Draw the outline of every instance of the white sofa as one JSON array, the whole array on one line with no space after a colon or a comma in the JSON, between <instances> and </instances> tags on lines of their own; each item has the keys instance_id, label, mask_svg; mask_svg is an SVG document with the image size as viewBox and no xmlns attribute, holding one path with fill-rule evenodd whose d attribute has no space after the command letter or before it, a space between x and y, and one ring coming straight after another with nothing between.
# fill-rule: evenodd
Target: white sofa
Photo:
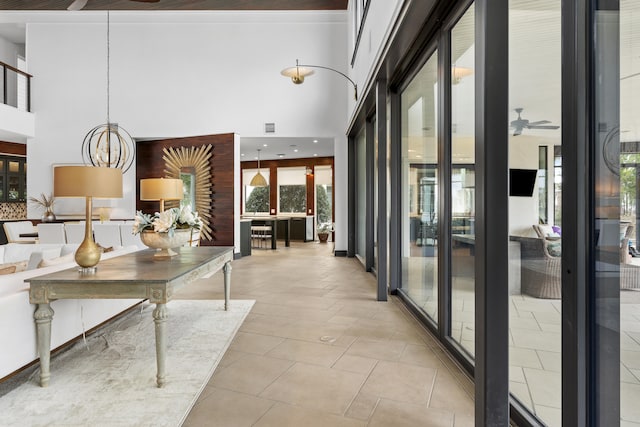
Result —
<instances>
[{"instance_id":1,"label":"white sofa","mask_svg":"<svg viewBox=\"0 0 640 427\"><path fill-rule=\"evenodd\" d=\"M36 344L36 333L33 315L36 307L29 303L29 285L23 280L33 277L76 266L74 260L59 264L0 276L0 338L2 342L2 351L0 351L0 380L19 369L38 359ZM55 313L53 318L51 348L56 348L141 301L132 299L118 300L94 300L60 300L52 302L51 306ZM73 252L78 245L8 244L0 246L0 260L6 263L28 260L28 264L34 264L37 258L51 258L57 255ZM140 250L136 247L126 247L103 254L102 260Z\"/></svg>"}]
</instances>

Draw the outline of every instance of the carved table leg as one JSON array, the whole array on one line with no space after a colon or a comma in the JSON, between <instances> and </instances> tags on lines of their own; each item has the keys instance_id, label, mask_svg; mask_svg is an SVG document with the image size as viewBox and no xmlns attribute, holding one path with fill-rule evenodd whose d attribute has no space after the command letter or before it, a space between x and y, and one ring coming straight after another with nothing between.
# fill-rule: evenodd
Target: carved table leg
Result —
<instances>
[{"instance_id":1,"label":"carved table leg","mask_svg":"<svg viewBox=\"0 0 640 427\"><path fill-rule=\"evenodd\" d=\"M34 314L35 324L36 322L37 343L37 347L40 359L41 372L40 373L40 383L41 387L46 387L49 385L50 375L50 355L51 333L51 324L54 312L51 308L49 303L37 304L37 308Z\"/></svg>"},{"instance_id":2,"label":"carved table leg","mask_svg":"<svg viewBox=\"0 0 640 427\"><path fill-rule=\"evenodd\" d=\"M225 305L225 311L228 310L229 306L230 293L231 277L231 272L232 268L230 262L228 262L224 265L223 269L224 275L224 283Z\"/></svg>"},{"instance_id":3,"label":"carved table leg","mask_svg":"<svg viewBox=\"0 0 640 427\"><path fill-rule=\"evenodd\" d=\"M155 326L156 349L157 371L157 386L160 388L165 385L165 373L166 351L166 322L168 315L166 304L162 304L158 303L153 311L153 315Z\"/></svg>"}]
</instances>

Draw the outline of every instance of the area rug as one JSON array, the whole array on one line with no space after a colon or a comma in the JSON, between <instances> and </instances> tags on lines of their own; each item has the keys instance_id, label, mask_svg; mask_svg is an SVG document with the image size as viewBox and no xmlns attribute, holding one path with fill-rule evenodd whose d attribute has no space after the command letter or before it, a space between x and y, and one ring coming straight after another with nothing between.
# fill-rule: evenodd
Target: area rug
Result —
<instances>
[{"instance_id":1,"label":"area rug","mask_svg":"<svg viewBox=\"0 0 640 427\"><path fill-rule=\"evenodd\" d=\"M168 311L167 383L162 389L156 387L156 366L154 325L151 313L155 305L145 304L136 312L131 313L72 348L51 359L51 381L48 389L38 386L39 370L35 370L24 382L0 398L0 426L180 426L221 359L235 334L253 305L254 301L231 300L229 311L224 311L224 301L212 300L174 300L167 305Z\"/></svg>"}]
</instances>

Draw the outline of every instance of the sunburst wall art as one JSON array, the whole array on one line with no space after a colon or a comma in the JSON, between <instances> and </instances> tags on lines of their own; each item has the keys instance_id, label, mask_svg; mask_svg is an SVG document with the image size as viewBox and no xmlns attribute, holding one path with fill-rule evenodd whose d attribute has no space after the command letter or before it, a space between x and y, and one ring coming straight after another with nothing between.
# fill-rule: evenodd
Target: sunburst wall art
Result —
<instances>
[{"instance_id":1,"label":"sunburst wall art","mask_svg":"<svg viewBox=\"0 0 640 427\"><path fill-rule=\"evenodd\" d=\"M197 147L180 147L176 148L170 147L163 149L165 166L164 174L166 178L182 179L187 189L185 196L186 201L190 200L194 209L202 219L201 239L212 240L213 225L211 220L212 214L212 186L211 179L212 173L210 162L212 155L212 145L204 145ZM167 206L171 207L168 201ZM177 205L178 201L173 203Z\"/></svg>"}]
</instances>

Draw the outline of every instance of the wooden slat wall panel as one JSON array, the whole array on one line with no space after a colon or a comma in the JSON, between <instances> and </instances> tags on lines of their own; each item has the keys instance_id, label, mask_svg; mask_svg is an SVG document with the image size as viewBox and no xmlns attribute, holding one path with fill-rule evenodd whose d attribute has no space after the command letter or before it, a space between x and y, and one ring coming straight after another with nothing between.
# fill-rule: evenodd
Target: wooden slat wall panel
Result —
<instances>
[{"instance_id":1,"label":"wooden slat wall panel","mask_svg":"<svg viewBox=\"0 0 640 427\"><path fill-rule=\"evenodd\" d=\"M234 170L234 133L223 134L137 142L136 167L136 209L148 213L156 212L159 208L158 202L143 202L139 200L139 180L145 178L151 178L164 177L165 164L163 158L163 148L168 147L197 147L209 144L213 146L210 164L212 177L212 218L213 240L209 241L202 240L200 244L208 246L234 246Z\"/></svg>"}]
</instances>

